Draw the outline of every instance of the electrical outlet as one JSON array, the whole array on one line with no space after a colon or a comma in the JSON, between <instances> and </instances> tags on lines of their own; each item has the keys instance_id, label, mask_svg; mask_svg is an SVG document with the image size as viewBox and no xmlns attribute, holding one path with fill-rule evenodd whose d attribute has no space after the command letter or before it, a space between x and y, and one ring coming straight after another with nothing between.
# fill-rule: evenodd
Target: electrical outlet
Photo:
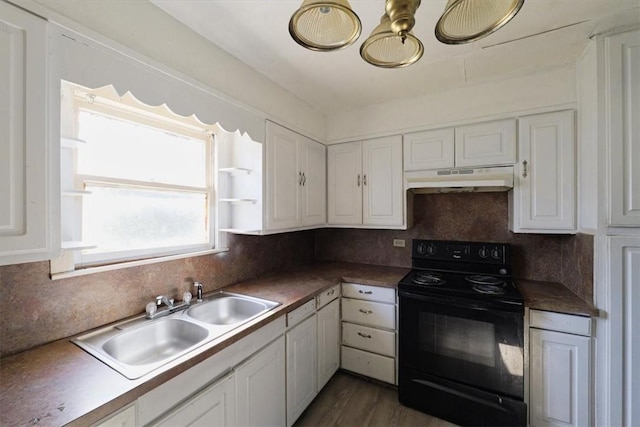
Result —
<instances>
[{"instance_id":1,"label":"electrical outlet","mask_svg":"<svg viewBox=\"0 0 640 427\"><path fill-rule=\"evenodd\" d=\"M393 246L396 247L405 247L405 240L403 239L393 239Z\"/></svg>"}]
</instances>

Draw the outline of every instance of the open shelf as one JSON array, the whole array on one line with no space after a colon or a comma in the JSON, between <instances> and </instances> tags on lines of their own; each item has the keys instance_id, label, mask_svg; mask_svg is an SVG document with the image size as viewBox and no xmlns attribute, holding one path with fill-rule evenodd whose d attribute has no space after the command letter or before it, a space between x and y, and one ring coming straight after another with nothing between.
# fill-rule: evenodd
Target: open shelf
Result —
<instances>
[{"instance_id":1,"label":"open shelf","mask_svg":"<svg viewBox=\"0 0 640 427\"><path fill-rule=\"evenodd\" d=\"M231 174L240 173L248 174L252 172L252 169L248 168L232 167L228 167L224 168L219 168L218 171L223 173L227 173Z\"/></svg>"},{"instance_id":2,"label":"open shelf","mask_svg":"<svg viewBox=\"0 0 640 427\"><path fill-rule=\"evenodd\" d=\"M97 245L81 241L65 241L61 242L61 249L65 251L74 251L88 249L92 249L97 247Z\"/></svg>"}]
</instances>

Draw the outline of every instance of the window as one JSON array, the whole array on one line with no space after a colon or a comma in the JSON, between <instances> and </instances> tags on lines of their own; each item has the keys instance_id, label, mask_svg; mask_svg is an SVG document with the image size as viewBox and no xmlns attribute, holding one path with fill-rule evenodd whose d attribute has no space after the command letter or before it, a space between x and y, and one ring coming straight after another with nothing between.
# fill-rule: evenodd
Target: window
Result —
<instances>
[{"instance_id":1,"label":"window","mask_svg":"<svg viewBox=\"0 0 640 427\"><path fill-rule=\"evenodd\" d=\"M111 87L90 91L79 86L63 83L61 134L72 135L63 139L61 156L62 216L63 239L74 256L64 255L65 262L52 262L52 273L123 261L209 250L215 245L215 215L213 167L213 127L202 124L194 118L184 118L174 114L166 107L150 107L139 102L130 94L119 97Z\"/></svg>"}]
</instances>

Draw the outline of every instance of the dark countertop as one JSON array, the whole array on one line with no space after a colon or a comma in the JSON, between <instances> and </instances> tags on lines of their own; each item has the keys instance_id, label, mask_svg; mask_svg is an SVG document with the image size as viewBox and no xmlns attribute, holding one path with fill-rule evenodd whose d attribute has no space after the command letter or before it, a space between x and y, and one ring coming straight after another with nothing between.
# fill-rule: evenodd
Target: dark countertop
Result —
<instances>
[{"instance_id":1,"label":"dark countertop","mask_svg":"<svg viewBox=\"0 0 640 427\"><path fill-rule=\"evenodd\" d=\"M129 380L65 339L41 346L0 360L0 379L2 386L0 393L0 410L3 426L38 425L42 426L79 425L89 425L105 417L158 386L208 358L259 328L303 304L323 291L340 282L350 282L394 288L410 269L404 268L342 263L325 263L301 267L282 273L269 275L229 286L223 290L278 301L283 303L259 321L237 329L222 342L198 351L191 357L172 367L136 380ZM518 280L517 284L529 308L585 315L597 315L597 309L584 302L561 284Z\"/></svg>"},{"instance_id":2,"label":"dark countertop","mask_svg":"<svg viewBox=\"0 0 640 427\"><path fill-rule=\"evenodd\" d=\"M354 264L327 263L301 267L285 273L271 275L228 286L223 290L279 301L282 305L273 310L259 321L237 329L222 342L202 351L197 350L195 355L174 367L130 381L66 339L47 344L0 360L0 412L3 426L37 425L42 426L59 426L67 424L83 426L92 424L131 402L144 394L225 348L275 319L296 308L325 290L342 281L348 281L379 286L394 287L409 270L404 268Z\"/></svg>"},{"instance_id":3,"label":"dark countertop","mask_svg":"<svg viewBox=\"0 0 640 427\"><path fill-rule=\"evenodd\" d=\"M558 283L523 280L515 280L516 284L522 295L525 301L525 305L529 308L570 314L596 317L599 316L599 310L591 304L586 302L562 284Z\"/></svg>"}]
</instances>

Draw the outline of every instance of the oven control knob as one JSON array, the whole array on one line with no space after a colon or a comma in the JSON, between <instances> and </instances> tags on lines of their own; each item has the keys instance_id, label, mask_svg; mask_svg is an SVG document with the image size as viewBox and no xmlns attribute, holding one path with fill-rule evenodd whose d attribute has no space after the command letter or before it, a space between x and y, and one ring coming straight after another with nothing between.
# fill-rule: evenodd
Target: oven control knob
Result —
<instances>
[{"instance_id":1,"label":"oven control knob","mask_svg":"<svg viewBox=\"0 0 640 427\"><path fill-rule=\"evenodd\" d=\"M421 243L419 244L418 244L416 249L419 254L423 255L427 252L427 248L425 244Z\"/></svg>"},{"instance_id":2,"label":"oven control knob","mask_svg":"<svg viewBox=\"0 0 640 427\"><path fill-rule=\"evenodd\" d=\"M483 246L483 247L479 249L478 255L483 259L488 257L488 252L487 248Z\"/></svg>"},{"instance_id":3,"label":"oven control knob","mask_svg":"<svg viewBox=\"0 0 640 427\"><path fill-rule=\"evenodd\" d=\"M426 249L426 250L429 255L432 255L436 254L437 250L437 247L433 244L429 244Z\"/></svg>"},{"instance_id":4,"label":"oven control knob","mask_svg":"<svg viewBox=\"0 0 640 427\"><path fill-rule=\"evenodd\" d=\"M497 260L501 258L502 254L499 248L496 247L491 250L491 256L492 258Z\"/></svg>"}]
</instances>

